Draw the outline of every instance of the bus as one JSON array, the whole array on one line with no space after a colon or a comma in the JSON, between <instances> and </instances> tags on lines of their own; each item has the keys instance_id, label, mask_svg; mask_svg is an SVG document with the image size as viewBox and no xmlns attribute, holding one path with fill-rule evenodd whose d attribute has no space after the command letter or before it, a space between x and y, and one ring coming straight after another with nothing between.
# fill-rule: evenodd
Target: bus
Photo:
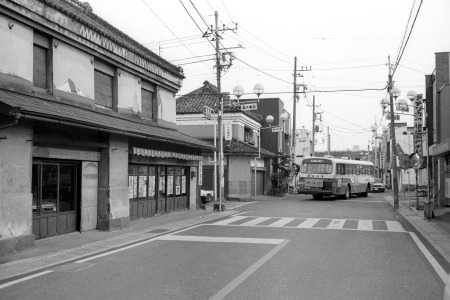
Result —
<instances>
[{"instance_id":1,"label":"bus","mask_svg":"<svg viewBox=\"0 0 450 300\"><path fill-rule=\"evenodd\" d=\"M297 176L297 190L299 194L311 194L315 200L323 199L324 196L330 196L335 195L348 200L352 195L356 195L366 197L373 187L374 177L374 164L370 162L366 161L332 158L334 157L308 157L304 158L300 166L300 170Z\"/></svg>"}]
</instances>

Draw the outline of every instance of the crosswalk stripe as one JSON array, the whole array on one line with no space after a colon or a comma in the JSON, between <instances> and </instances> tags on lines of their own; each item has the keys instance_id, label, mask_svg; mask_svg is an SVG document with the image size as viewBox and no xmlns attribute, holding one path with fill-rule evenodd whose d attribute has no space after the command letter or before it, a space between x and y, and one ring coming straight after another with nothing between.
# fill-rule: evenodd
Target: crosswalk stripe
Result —
<instances>
[{"instance_id":1,"label":"crosswalk stripe","mask_svg":"<svg viewBox=\"0 0 450 300\"><path fill-rule=\"evenodd\" d=\"M294 220L296 219L294 218L282 218L282 219L275 221L275 222L268 225L270 227L281 227L289 223Z\"/></svg>"},{"instance_id":2,"label":"crosswalk stripe","mask_svg":"<svg viewBox=\"0 0 450 300\"><path fill-rule=\"evenodd\" d=\"M344 225L346 220L344 219L333 219L331 223L325 228L330 229L342 229Z\"/></svg>"},{"instance_id":3,"label":"crosswalk stripe","mask_svg":"<svg viewBox=\"0 0 450 300\"><path fill-rule=\"evenodd\" d=\"M239 216L232 216L234 217L210 224L214 225L249 226L260 226L278 228L282 227L289 228L305 228L328 229L354 230L367 231L380 231L401 232L405 232L405 231L401 224L397 221L377 220L377 222L385 222L387 229L374 229L374 225L373 220L341 219L315 218L292 218L288 217L284 218L278 218L272 223L261 225L257 225L274 217ZM357 222L356 228L344 228L345 224L347 220L353 221L353 223ZM292 226L285 226L295 220L305 220L296 227ZM326 220L331 221L330 223L318 225L320 220ZM231 224L238 221L247 221L240 224ZM248 218L248 221L244 220Z\"/></svg>"},{"instance_id":4,"label":"crosswalk stripe","mask_svg":"<svg viewBox=\"0 0 450 300\"><path fill-rule=\"evenodd\" d=\"M248 218L247 216L234 216L234 217L220 221L216 223L213 224L215 225L226 225L240 220Z\"/></svg>"},{"instance_id":5,"label":"crosswalk stripe","mask_svg":"<svg viewBox=\"0 0 450 300\"><path fill-rule=\"evenodd\" d=\"M371 220L359 220L357 229L360 230L373 230L373 225Z\"/></svg>"},{"instance_id":6,"label":"crosswalk stripe","mask_svg":"<svg viewBox=\"0 0 450 300\"><path fill-rule=\"evenodd\" d=\"M311 218L307 219L303 222L296 227L298 228L311 228L321 219L317 218Z\"/></svg>"},{"instance_id":7,"label":"crosswalk stripe","mask_svg":"<svg viewBox=\"0 0 450 300\"><path fill-rule=\"evenodd\" d=\"M405 231L399 222L395 221L385 221L388 229L390 231L403 232Z\"/></svg>"},{"instance_id":8,"label":"crosswalk stripe","mask_svg":"<svg viewBox=\"0 0 450 300\"><path fill-rule=\"evenodd\" d=\"M243 226L251 226L256 225L266 220L271 219L268 217L259 217L257 218L241 224L239 225Z\"/></svg>"}]
</instances>

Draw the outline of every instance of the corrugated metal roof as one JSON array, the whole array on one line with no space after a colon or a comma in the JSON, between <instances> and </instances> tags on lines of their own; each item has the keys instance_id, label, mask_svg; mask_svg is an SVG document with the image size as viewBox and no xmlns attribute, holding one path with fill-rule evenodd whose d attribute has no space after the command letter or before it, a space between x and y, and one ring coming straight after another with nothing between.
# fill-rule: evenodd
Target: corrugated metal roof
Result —
<instances>
[{"instance_id":1,"label":"corrugated metal roof","mask_svg":"<svg viewBox=\"0 0 450 300\"><path fill-rule=\"evenodd\" d=\"M101 113L88 109L30 95L0 89L0 102L9 106L11 111L16 111L26 116L28 115L42 117L52 120L58 120L92 127L101 130L115 131L119 134L143 136L141 138L146 138L162 140L173 143L186 145L189 147L211 150L215 149L213 144L204 141L184 134L176 130L130 120L115 116Z\"/></svg>"}]
</instances>

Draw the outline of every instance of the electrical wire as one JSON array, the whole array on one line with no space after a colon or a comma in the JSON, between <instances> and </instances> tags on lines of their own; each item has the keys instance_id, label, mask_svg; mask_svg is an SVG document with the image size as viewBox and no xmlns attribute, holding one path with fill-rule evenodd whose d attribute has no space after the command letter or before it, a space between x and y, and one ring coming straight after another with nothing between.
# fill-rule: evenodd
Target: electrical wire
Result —
<instances>
[{"instance_id":1,"label":"electrical wire","mask_svg":"<svg viewBox=\"0 0 450 300\"><path fill-rule=\"evenodd\" d=\"M408 42L412 33L414 26L421 8L423 1L424 0L421 0L421 1L418 8L413 22L407 38L403 48L399 56L397 57L396 62L394 66L394 71L393 69L392 77L394 76L395 72L397 69L397 67L400 62L407 45Z\"/></svg>"},{"instance_id":2,"label":"electrical wire","mask_svg":"<svg viewBox=\"0 0 450 300\"><path fill-rule=\"evenodd\" d=\"M179 39L179 37L164 23L161 19L153 10L145 1L146 0L142 0L142 1L148 8L157 18L172 34L175 38ZM190 48L185 45L184 45L185 47L191 54L195 56L196 55ZM180 43L184 44L183 42ZM206 64L205 65L206 67Z\"/></svg>"}]
</instances>

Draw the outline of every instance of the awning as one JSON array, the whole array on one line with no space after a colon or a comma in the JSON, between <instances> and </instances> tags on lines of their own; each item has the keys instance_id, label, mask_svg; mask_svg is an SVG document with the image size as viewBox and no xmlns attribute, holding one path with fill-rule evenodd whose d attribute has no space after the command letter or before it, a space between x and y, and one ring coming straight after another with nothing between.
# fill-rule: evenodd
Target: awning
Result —
<instances>
[{"instance_id":1,"label":"awning","mask_svg":"<svg viewBox=\"0 0 450 300\"><path fill-rule=\"evenodd\" d=\"M204 150L213 150L216 148L212 144L181 133L177 130L143 123L144 122L133 121L119 117L94 111L92 109L80 107L64 103L58 102L56 98L52 96L48 96L50 99L0 89L0 113L8 114L11 113L20 113L22 118L26 118L64 124L71 126L75 126L89 128L95 130L120 134L142 138L152 139L186 146Z\"/></svg>"}]
</instances>

